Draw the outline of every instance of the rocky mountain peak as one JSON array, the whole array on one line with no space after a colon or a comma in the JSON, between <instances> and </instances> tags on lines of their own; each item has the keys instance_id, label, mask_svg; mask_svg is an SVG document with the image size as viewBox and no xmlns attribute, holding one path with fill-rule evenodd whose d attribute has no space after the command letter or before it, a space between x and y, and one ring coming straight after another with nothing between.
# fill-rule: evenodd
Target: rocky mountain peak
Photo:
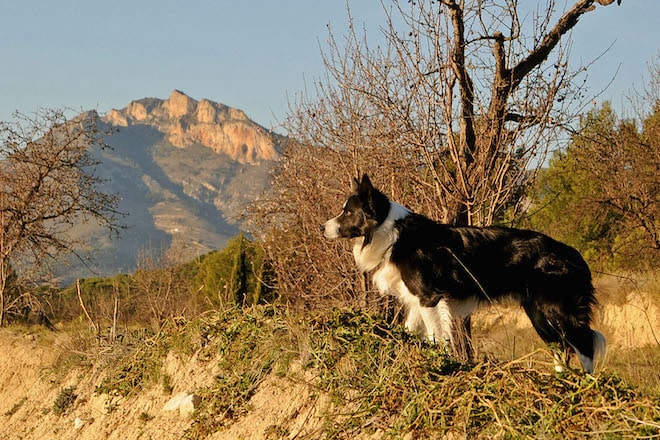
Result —
<instances>
[{"instance_id":1,"label":"rocky mountain peak","mask_svg":"<svg viewBox=\"0 0 660 440\"><path fill-rule=\"evenodd\" d=\"M149 125L164 133L169 142L176 147L185 148L195 144L200 144L210 148L219 153L224 153L240 163L254 164L266 160L275 160L278 155L273 134L248 118L243 111L206 99L198 101L178 90L174 90L167 100L152 98L145 98L133 101L121 110L111 109L104 119L107 123L121 127L136 125Z\"/></svg>"},{"instance_id":2,"label":"rocky mountain peak","mask_svg":"<svg viewBox=\"0 0 660 440\"><path fill-rule=\"evenodd\" d=\"M170 118L175 119L190 115L195 112L198 102L178 90L174 90L171 94L169 98L165 103L165 105L169 113Z\"/></svg>"}]
</instances>

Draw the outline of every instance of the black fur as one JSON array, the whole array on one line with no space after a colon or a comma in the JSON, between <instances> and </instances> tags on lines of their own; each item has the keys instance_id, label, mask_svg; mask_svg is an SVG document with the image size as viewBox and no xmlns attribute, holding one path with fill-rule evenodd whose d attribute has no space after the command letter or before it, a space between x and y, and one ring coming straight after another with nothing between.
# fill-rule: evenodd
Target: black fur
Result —
<instances>
[{"instance_id":1,"label":"black fur","mask_svg":"<svg viewBox=\"0 0 660 440\"><path fill-rule=\"evenodd\" d=\"M559 345L565 353L578 352L589 359L584 367L588 370L592 369L595 348L604 348L604 337L590 328L593 308L596 302L589 267L576 249L535 231L498 227L455 227L439 223L401 208L403 214L386 222L393 205L383 193L373 187L368 177L364 175L361 181L356 181L354 192L348 199L341 214L322 226L329 238L364 238L360 249L365 249L372 241L377 230L385 228L395 234L396 239L382 253L382 262L368 270L377 271L381 264L395 264L409 293L419 299L419 306L426 308L435 307L441 301L472 300L487 303L506 297L514 298L525 310L538 334L546 343Z\"/></svg>"},{"instance_id":2,"label":"black fur","mask_svg":"<svg viewBox=\"0 0 660 440\"><path fill-rule=\"evenodd\" d=\"M481 302L488 302L511 296L522 305L542 339L548 343L559 343L566 351L572 346L588 357L593 357L593 336L590 328L591 312L595 300L590 271L586 263L576 250L545 235L534 231L497 227L454 227L434 222L420 215L412 214L394 223L400 235L392 248L391 261L399 267L404 281L410 292L419 297L422 306L433 307L442 299L466 299L474 296Z\"/></svg>"}]
</instances>

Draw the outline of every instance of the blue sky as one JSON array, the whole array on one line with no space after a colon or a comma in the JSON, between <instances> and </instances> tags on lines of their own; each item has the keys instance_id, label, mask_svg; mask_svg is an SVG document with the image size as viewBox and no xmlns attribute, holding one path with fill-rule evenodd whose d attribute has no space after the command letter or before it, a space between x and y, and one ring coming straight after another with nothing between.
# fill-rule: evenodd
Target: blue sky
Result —
<instances>
[{"instance_id":1,"label":"blue sky","mask_svg":"<svg viewBox=\"0 0 660 440\"><path fill-rule=\"evenodd\" d=\"M285 115L288 100L323 73L320 51L325 45L328 23L339 36L346 30L346 0L188 0L117 0L113 1L79 0L0 0L0 120L10 120L14 111L29 113L43 107L69 108L76 111L94 109L104 113L113 108L121 108L133 100L145 97L167 98L173 89L178 89L197 99L206 98L242 109L255 121L271 128ZM589 77L592 90L600 90L616 77L601 99L611 99L618 111L622 106L622 92L643 84L647 64L660 50L660 0L622 0L622 6L600 7L582 18L572 35L574 61L589 61L611 48L591 69ZM383 19L383 10L379 0L348 0L357 25L365 25L370 33L376 34Z\"/></svg>"}]
</instances>

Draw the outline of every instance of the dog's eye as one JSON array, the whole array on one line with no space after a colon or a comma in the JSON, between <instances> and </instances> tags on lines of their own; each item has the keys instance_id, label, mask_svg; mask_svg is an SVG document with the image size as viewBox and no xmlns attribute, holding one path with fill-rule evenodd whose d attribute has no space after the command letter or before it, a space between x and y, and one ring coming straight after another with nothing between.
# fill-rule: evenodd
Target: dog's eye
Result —
<instances>
[{"instance_id":1,"label":"dog's eye","mask_svg":"<svg viewBox=\"0 0 660 440\"><path fill-rule=\"evenodd\" d=\"M343 214L346 216L351 216L352 214L352 212L351 211L347 211Z\"/></svg>"}]
</instances>

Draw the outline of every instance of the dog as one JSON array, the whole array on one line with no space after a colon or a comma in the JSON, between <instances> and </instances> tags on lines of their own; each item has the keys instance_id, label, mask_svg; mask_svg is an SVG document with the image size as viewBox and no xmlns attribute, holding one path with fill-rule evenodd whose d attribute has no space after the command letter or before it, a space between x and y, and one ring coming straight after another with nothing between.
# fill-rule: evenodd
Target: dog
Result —
<instances>
[{"instance_id":1,"label":"dog","mask_svg":"<svg viewBox=\"0 0 660 440\"><path fill-rule=\"evenodd\" d=\"M360 180L355 179L354 191L345 202L340 214L321 225L321 230L327 239L354 239L353 253L358 269L371 275L373 283L381 294L395 295L406 309L405 327L408 331L419 334L433 343L454 344L453 318L469 316L479 304L511 298L522 306L539 336L550 346L555 358L555 369L562 371L572 355L576 355L583 369L589 373L593 372L595 358L605 354L606 341L604 336L590 327L593 308L596 303L589 267L578 251L539 232L495 226L487 227L456 227L436 222L389 200L387 196L373 186L365 173Z\"/></svg>"}]
</instances>

